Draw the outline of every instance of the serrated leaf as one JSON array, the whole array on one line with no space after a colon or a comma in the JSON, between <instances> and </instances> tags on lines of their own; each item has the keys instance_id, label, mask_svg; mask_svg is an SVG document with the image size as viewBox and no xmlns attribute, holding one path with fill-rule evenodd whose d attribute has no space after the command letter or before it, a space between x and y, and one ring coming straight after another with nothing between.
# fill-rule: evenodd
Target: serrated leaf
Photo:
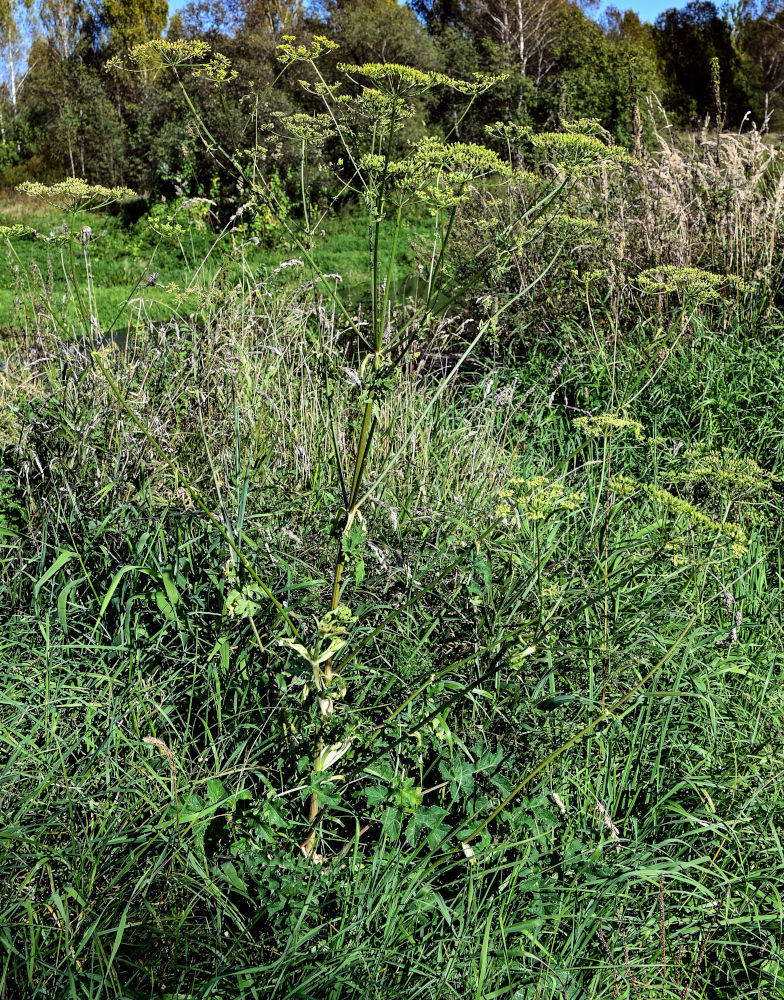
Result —
<instances>
[{"instance_id":1,"label":"serrated leaf","mask_svg":"<svg viewBox=\"0 0 784 1000\"><path fill-rule=\"evenodd\" d=\"M449 792L453 801L470 797L474 790L474 776L476 768L474 764L461 755L456 755L450 763L442 762L439 768L441 776L449 782Z\"/></svg>"},{"instance_id":2,"label":"serrated leaf","mask_svg":"<svg viewBox=\"0 0 784 1000\"><path fill-rule=\"evenodd\" d=\"M336 790L334 782L329 780L329 776L322 772L314 772L311 779L310 786L310 794L316 794L320 806L330 808L339 806L341 799L340 795Z\"/></svg>"},{"instance_id":3,"label":"serrated leaf","mask_svg":"<svg viewBox=\"0 0 784 1000\"><path fill-rule=\"evenodd\" d=\"M499 748L495 753L487 746L481 753L475 767L476 772L487 772L494 771L499 767L503 760L504 754L503 750Z\"/></svg>"},{"instance_id":4,"label":"serrated leaf","mask_svg":"<svg viewBox=\"0 0 784 1000\"><path fill-rule=\"evenodd\" d=\"M402 828L402 813L396 808L392 806L387 806L383 814L382 829L382 834L395 841L399 838Z\"/></svg>"},{"instance_id":5,"label":"serrated leaf","mask_svg":"<svg viewBox=\"0 0 784 1000\"><path fill-rule=\"evenodd\" d=\"M433 848L447 831L442 822L447 815L447 810L439 806L421 807L411 818L406 829L406 839L410 846L414 847L422 830L428 830L428 843Z\"/></svg>"},{"instance_id":6,"label":"serrated leaf","mask_svg":"<svg viewBox=\"0 0 784 1000\"><path fill-rule=\"evenodd\" d=\"M217 778L212 778L207 781L207 795L210 802L214 803L222 801L229 797L222 782Z\"/></svg>"},{"instance_id":7,"label":"serrated leaf","mask_svg":"<svg viewBox=\"0 0 784 1000\"><path fill-rule=\"evenodd\" d=\"M376 785L364 788L364 794L367 800L368 806L373 807L381 804L387 797L387 789L382 786Z\"/></svg>"},{"instance_id":8,"label":"serrated leaf","mask_svg":"<svg viewBox=\"0 0 784 1000\"><path fill-rule=\"evenodd\" d=\"M395 805L404 812L413 812L422 804L422 791L421 787L414 784L414 778L405 778L394 791L394 797Z\"/></svg>"}]
</instances>

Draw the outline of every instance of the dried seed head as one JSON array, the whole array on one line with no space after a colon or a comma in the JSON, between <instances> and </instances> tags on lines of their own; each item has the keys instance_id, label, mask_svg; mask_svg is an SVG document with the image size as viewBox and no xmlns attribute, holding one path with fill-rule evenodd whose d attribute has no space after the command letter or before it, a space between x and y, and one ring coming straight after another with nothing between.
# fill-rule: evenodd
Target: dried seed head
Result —
<instances>
[{"instance_id":1,"label":"dried seed head","mask_svg":"<svg viewBox=\"0 0 784 1000\"><path fill-rule=\"evenodd\" d=\"M173 753L163 740L150 736L143 737L143 742L156 747L159 751L166 759L173 774L176 776L177 769Z\"/></svg>"},{"instance_id":2,"label":"dried seed head","mask_svg":"<svg viewBox=\"0 0 784 1000\"><path fill-rule=\"evenodd\" d=\"M620 832L613 822L606 808L597 798L596 801L596 808L597 812L603 819L605 827L609 830L610 836L615 845L616 852L620 853L621 848L620 839Z\"/></svg>"}]
</instances>

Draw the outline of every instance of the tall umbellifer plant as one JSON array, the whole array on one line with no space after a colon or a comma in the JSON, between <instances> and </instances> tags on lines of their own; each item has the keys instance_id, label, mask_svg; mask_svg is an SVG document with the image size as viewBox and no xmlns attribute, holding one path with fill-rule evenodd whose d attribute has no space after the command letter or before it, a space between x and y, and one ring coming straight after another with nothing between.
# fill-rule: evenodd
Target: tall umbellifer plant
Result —
<instances>
[{"instance_id":1,"label":"tall umbellifer plant","mask_svg":"<svg viewBox=\"0 0 784 1000\"><path fill-rule=\"evenodd\" d=\"M224 145L201 111L190 86L194 77L209 81L220 94L219 106L227 106L227 89L237 87L237 75L225 57L211 54L203 41L151 41L132 50L119 64L125 70L150 71L151 67L174 73L204 144L224 172L232 172L246 202L245 211L271 213L309 270L313 287L331 302L348 335L346 350L354 367L332 363L325 379L325 411L330 422L341 372L349 371L343 386L360 387L350 424L342 434L330 427L334 466L341 502L329 598L312 644L296 633L289 615L282 616L292 633L281 640L304 664L303 697L312 698L317 721L310 750L314 775L322 774L351 750L351 739L327 743L330 722L347 690L340 671L358 652L348 639L353 617L343 601L347 565L361 554L365 533L362 507L401 456L395 452L382 468L371 472L373 442L383 432L382 405L415 341L421 340L468 295L485 270L515 250L517 238L550 206L569 180L563 173L542 185L541 195L520 218L500 218L485 234L493 253L478 255L478 268L455 279L450 270L449 243L459 214L481 188L514 184L517 167L487 146L452 141L452 134L475 99L499 79L477 74L470 82L394 64L337 65L344 78L339 86L325 80L318 57L338 47L326 38L316 37L308 48L285 36L277 50L282 72L305 66L310 81L301 83L313 112L273 112L270 92L248 94L248 142ZM320 268L314 251L327 211L315 208L314 176L326 168L333 173L330 210L346 200L363 208L368 228L367 283L369 287L368 321L361 321L335 281ZM439 87L464 98L464 108L448 136L425 135L414 144L404 138L418 100ZM403 250L404 234L414 220L429 249L421 257L417 294L403 315L392 308L395 270ZM288 142L298 155L300 204L297 219L282 201L270 169L272 149ZM454 369L435 391L419 419L425 422L463 361L506 308L530 289L524 288L478 322ZM319 791L310 796L308 835L301 847L306 856L314 850ZM259 588L238 586L233 602L237 609L251 608ZM594 142L583 154L600 159L608 154Z\"/></svg>"}]
</instances>

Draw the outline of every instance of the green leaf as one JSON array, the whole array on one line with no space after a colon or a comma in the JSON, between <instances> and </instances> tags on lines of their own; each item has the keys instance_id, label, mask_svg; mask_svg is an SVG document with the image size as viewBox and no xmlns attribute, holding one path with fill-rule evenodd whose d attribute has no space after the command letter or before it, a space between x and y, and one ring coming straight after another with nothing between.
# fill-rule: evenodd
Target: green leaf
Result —
<instances>
[{"instance_id":1,"label":"green leaf","mask_svg":"<svg viewBox=\"0 0 784 1000\"><path fill-rule=\"evenodd\" d=\"M240 877L234 864L230 861L226 861L221 866L221 870L229 883L236 889L244 893L248 891L246 883Z\"/></svg>"},{"instance_id":2,"label":"green leaf","mask_svg":"<svg viewBox=\"0 0 784 1000\"><path fill-rule=\"evenodd\" d=\"M58 617L63 631L67 633L67 606L68 600L73 590L87 578L82 576L77 578L70 580L60 592L57 599Z\"/></svg>"},{"instance_id":3,"label":"green leaf","mask_svg":"<svg viewBox=\"0 0 784 1000\"><path fill-rule=\"evenodd\" d=\"M415 846L420 834L424 830L428 830L428 844L434 848L446 833L448 829L443 821L447 814L447 810L439 806L431 806L418 809L409 822L406 829L406 839L411 847Z\"/></svg>"},{"instance_id":4,"label":"green leaf","mask_svg":"<svg viewBox=\"0 0 784 1000\"><path fill-rule=\"evenodd\" d=\"M126 565L119 570L113 577L99 609L98 619L100 620L106 611L114 593L123 577L130 572L135 571L144 572L151 576L150 571L139 565Z\"/></svg>"},{"instance_id":5,"label":"green leaf","mask_svg":"<svg viewBox=\"0 0 784 1000\"><path fill-rule=\"evenodd\" d=\"M402 829L402 812L393 806L387 806L383 815L382 830L382 834L394 841L398 840Z\"/></svg>"},{"instance_id":6,"label":"green leaf","mask_svg":"<svg viewBox=\"0 0 784 1000\"><path fill-rule=\"evenodd\" d=\"M116 955L122 941L131 902L129 901L126 905L120 917L108 963L104 972L105 976L113 964Z\"/></svg>"},{"instance_id":7,"label":"green leaf","mask_svg":"<svg viewBox=\"0 0 784 1000\"><path fill-rule=\"evenodd\" d=\"M422 791L420 786L414 785L414 778L405 778L395 790L394 797L395 805L404 812L412 812L419 808L422 802Z\"/></svg>"},{"instance_id":8,"label":"green leaf","mask_svg":"<svg viewBox=\"0 0 784 1000\"><path fill-rule=\"evenodd\" d=\"M42 587L67 563L72 559L77 557L77 553L71 550L67 550L60 553L54 562L44 574L36 583L33 589L34 597L37 598Z\"/></svg>"},{"instance_id":9,"label":"green leaf","mask_svg":"<svg viewBox=\"0 0 784 1000\"><path fill-rule=\"evenodd\" d=\"M163 585L163 590L158 589L155 596L157 605L162 614L170 621L176 620L178 616L177 609L182 602L181 596L177 588L171 575L168 571L163 571L160 575L160 581Z\"/></svg>"},{"instance_id":10,"label":"green leaf","mask_svg":"<svg viewBox=\"0 0 784 1000\"><path fill-rule=\"evenodd\" d=\"M379 805L387 798L388 790L382 786L375 785L364 788L364 792L369 806L372 807Z\"/></svg>"},{"instance_id":11,"label":"green leaf","mask_svg":"<svg viewBox=\"0 0 784 1000\"><path fill-rule=\"evenodd\" d=\"M309 792L316 795L320 806L329 808L336 807L340 804L341 800L340 794L336 791L334 782L330 780L329 774L325 772L316 772L312 774Z\"/></svg>"},{"instance_id":12,"label":"green leaf","mask_svg":"<svg viewBox=\"0 0 784 1000\"><path fill-rule=\"evenodd\" d=\"M210 802L214 803L223 801L229 797L223 784L218 778L212 778L207 781L207 795Z\"/></svg>"},{"instance_id":13,"label":"green leaf","mask_svg":"<svg viewBox=\"0 0 784 1000\"><path fill-rule=\"evenodd\" d=\"M453 801L470 797L474 791L474 776L476 768L473 763L460 755L456 755L450 765L445 761L440 762L439 771L442 777L449 782L449 792Z\"/></svg>"}]
</instances>

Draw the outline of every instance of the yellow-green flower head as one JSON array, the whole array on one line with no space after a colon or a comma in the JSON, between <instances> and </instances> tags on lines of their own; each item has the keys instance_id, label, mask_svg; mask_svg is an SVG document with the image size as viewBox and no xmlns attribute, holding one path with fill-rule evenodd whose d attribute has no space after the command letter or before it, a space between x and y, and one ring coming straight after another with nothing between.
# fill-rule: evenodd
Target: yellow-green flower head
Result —
<instances>
[{"instance_id":1,"label":"yellow-green flower head","mask_svg":"<svg viewBox=\"0 0 784 1000\"><path fill-rule=\"evenodd\" d=\"M610 478L610 489L620 498L630 498L640 494L646 496L656 505L676 518L681 518L694 528L703 530L710 536L723 538L730 543L730 552L733 558L742 558L748 550L749 540L743 527L736 522L712 520L704 511L660 486L651 483L641 482L627 476L615 476Z\"/></svg>"},{"instance_id":2,"label":"yellow-green flower head","mask_svg":"<svg viewBox=\"0 0 784 1000\"><path fill-rule=\"evenodd\" d=\"M354 64L340 63L337 68L351 78L360 77L372 82L374 88L391 95L398 96L409 93L423 93L437 86L442 86L464 95L474 97L485 92L507 77L505 75L495 76L474 72L472 80L459 80L434 71L424 71L408 66L392 63L376 63Z\"/></svg>"},{"instance_id":3,"label":"yellow-green flower head","mask_svg":"<svg viewBox=\"0 0 784 1000\"><path fill-rule=\"evenodd\" d=\"M289 136L308 145L321 145L335 133L332 124L332 118L326 114L314 114L300 113L286 114L275 111L274 115L284 127Z\"/></svg>"},{"instance_id":4,"label":"yellow-green flower head","mask_svg":"<svg viewBox=\"0 0 784 1000\"><path fill-rule=\"evenodd\" d=\"M39 235L34 229L20 224L10 226L0 226L0 239L10 239L29 238L33 239Z\"/></svg>"},{"instance_id":5,"label":"yellow-green flower head","mask_svg":"<svg viewBox=\"0 0 784 1000\"><path fill-rule=\"evenodd\" d=\"M749 285L737 276L712 273L695 267L681 267L674 265L665 265L661 267L646 269L637 276L637 282L641 290L648 293L669 293L673 292L686 293L704 302L711 302L719 299L729 291L734 290L742 291L748 289Z\"/></svg>"},{"instance_id":6,"label":"yellow-green flower head","mask_svg":"<svg viewBox=\"0 0 784 1000\"><path fill-rule=\"evenodd\" d=\"M538 521L543 520L556 511L571 512L579 509L586 501L586 493L568 488L561 480L553 480L547 475L540 475L529 479L521 478L513 478L507 488L498 494L499 504L496 510L496 518L507 518L515 509L523 519L529 521Z\"/></svg>"},{"instance_id":7,"label":"yellow-green flower head","mask_svg":"<svg viewBox=\"0 0 784 1000\"><path fill-rule=\"evenodd\" d=\"M69 178L64 181L53 185L45 185L39 182L26 181L19 185L16 190L31 197L36 197L56 208L69 213L81 210L98 210L110 204L130 199L136 197L135 193L129 189L122 187L109 188L99 185L92 185L80 178Z\"/></svg>"},{"instance_id":8,"label":"yellow-green flower head","mask_svg":"<svg viewBox=\"0 0 784 1000\"><path fill-rule=\"evenodd\" d=\"M500 159L494 151L479 145L460 143L447 143L435 137L427 137L412 148L408 156L400 160L390 161L378 154L366 154L359 160L371 183L383 175L396 186L399 195L404 198L421 200L435 210L454 207L469 197L471 183L494 176L508 178L511 173L510 167Z\"/></svg>"},{"instance_id":9,"label":"yellow-green flower head","mask_svg":"<svg viewBox=\"0 0 784 1000\"><path fill-rule=\"evenodd\" d=\"M281 37L281 42L277 47L277 58L285 67L298 62L313 62L325 53L333 51L339 48L338 44L323 36L314 36L310 48L301 44L297 45L295 36L287 35Z\"/></svg>"},{"instance_id":10,"label":"yellow-green flower head","mask_svg":"<svg viewBox=\"0 0 784 1000\"><path fill-rule=\"evenodd\" d=\"M750 456L733 454L728 448L722 451L708 450L701 446L695 446L688 450L684 457L693 463L689 470L673 475L674 482L706 483L713 490L723 490L735 497L759 495L773 488L773 483L780 481L778 477L761 466Z\"/></svg>"},{"instance_id":11,"label":"yellow-green flower head","mask_svg":"<svg viewBox=\"0 0 784 1000\"><path fill-rule=\"evenodd\" d=\"M644 426L639 422L620 414L605 413L594 416L576 418L573 424L588 436L594 438L607 436L614 432L621 431L633 431L636 440L644 439Z\"/></svg>"},{"instance_id":12,"label":"yellow-green flower head","mask_svg":"<svg viewBox=\"0 0 784 1000\"><path fill-rule=\"evenodd\" d=\"M530 127L511 122L496 122L485 126L485 133L492 137L500 139L512 145L518 145L523 142L531 140L532 132Z\"/></svg>"},{"instance_id":13,"label":"yellow-green flower head","mask_svg":"<svg viewBox=\"0 0 784 1000\"><path fill-rule=\"evenodd\" d=\"M238 77L238 71L231 68L231 62L225 55L218 53L211 59L195 70L195 76L205 78L211 81L217 85L227 82L235 81Z\"/></svg>"},{"instance_id":14,"label":"yellow-green flower head","mask_svg":"<svg viewBox=\"0 0 784 1000\"><path fill-rule=\"evenodd\" d=\"M456 92L473 97L483 94L499 83L504 81L508 78L509 74L492 75L475 72L472 80L461 80L453 78L446 78L446 85Z\"/></svg>"},{"instance_id":15,"label":"yellow-green flower head","mask_svg":"<svg viewBox=\"0 0 784 1000\"><path fill-rule=\"evenodd\" d=\"M549 132L530 135L530 140L534 148L543 152L557 169L574 176L588 176L598 172L601 167L633 162L633 157L624 148L612 143L604 129L594 120L582 119L577 122L563 122L563 132Z\"/></svg>"},{"instance_id":16,"label":"yellow-green flower head","mask_svg":"<svg viewBox=\"0 0 784 1000\"><path fill-rule=\"evenodd\" d=\"M113 57L107 64L107 70L142 71L164 67L173 68L205 58L210 51L210 46L205 41L182 39L152 39L130 48L124 59L120 56Z\"/></svg>"},{"instance_id":17,"label":"yellow-green flower head","mask_svg":"<svg viewBox=\"0 0 784 1000\"><path fill-rule=\"evenodd\" d=\"M687 484L690 493L698 492L702 502L710 504L714 510L731 511L736 518L749 525L770 525L772 517L780 518L781 502L774 484L781 482L780 478L762 467L750 456L736 454L727 449L721 451L711 450L700 444L690 447L683 459L691 464L687 470L670 474L671 482Z\"/></svg>"},{"instance_id":18,"label":"yellow-green flower head","mask_svg":"<svg viewBox=\"0 0 784 1000\"><path fill-rule=\"evenodd\" d=\"M423 71L411 67L393 63L372 63L358 64L338 63L338 69L350 78L359 77L371 81L375 89L385 93L397 96L405 93L424 92L440 84L446 84L450 79L443 74L430 71Z\"/></svg>"},{"instance_id":19,"label":"yellow-green flower head","mask_svg":"<svg viewBox=\"0 0 784 1000\"><path fill-rule=\"evenodd\" d=\"M394 123L413 117L414 109L411 105L377 88L365 87L360 95L352 96L342 94L338 101L345 126L355 131L358 121L371 126L377 138L387 134Z\"/></svg>"},{"instance_id":20,"label":"yellow-green flower head","mask_svg":"<svg viewBox=\"0 0 784 1000\"><path fill-rule=\"evenodd\" d=\"M498 173L510 177L511 169L494 151L485 146L471 143L447 143L436 137L430 136L416 146L412 159L415 169L447 169L453 172L461 172L472 178L492 173Z\"/></svg>"}]
</instances>

